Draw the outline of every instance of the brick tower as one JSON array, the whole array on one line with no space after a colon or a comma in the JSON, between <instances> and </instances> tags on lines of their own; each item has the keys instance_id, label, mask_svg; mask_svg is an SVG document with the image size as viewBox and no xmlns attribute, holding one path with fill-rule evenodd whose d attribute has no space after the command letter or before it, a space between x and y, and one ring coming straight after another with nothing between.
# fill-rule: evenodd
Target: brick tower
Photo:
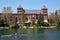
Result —
<instances>
[{"instance_id":1,"label":"brick tower","mask_svg":"<svg viewBox=\"0 0 60 40\"><path fill-rule=\"evenodd\" d=\"M21 25L23 24L23 19L22 18L25 11L24 10L21 6L20 4L18 8L17 7L18 19L18 24L22 24Z\"/></svg>"},{"instance_id":2,"label":"brick tower","mask_svg":"<svg viewBox=\"0 0 60 40\"><path fill-rule=\"evenodd\" d=\"M42 14L44 18L44 22L48 22L48 11L46 10L48 10L45 5L41 8L41 14Z\"/></svg>"},{"instance_id":3,"label":"brick tower","mask_svg":"<svg viewBox=\"0 0 60 40\"><path fill-rule=\"evenodd\" d=\"M19 5L17 9L17 13L20 14L24 13L25 12L21 5Z\"/></svg>"}]
</instances>

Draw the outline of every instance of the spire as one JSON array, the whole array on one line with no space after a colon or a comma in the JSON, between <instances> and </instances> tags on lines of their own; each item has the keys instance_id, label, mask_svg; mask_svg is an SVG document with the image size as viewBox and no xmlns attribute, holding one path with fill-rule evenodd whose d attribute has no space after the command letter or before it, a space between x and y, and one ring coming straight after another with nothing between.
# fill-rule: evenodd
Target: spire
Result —
<instances>
[{"instance_id":1,"label":"spire","mask_svg":"<svg viewBox=\"0 0 60 40\"><path fill-rule=\"evenodd\" d=\"M48 8L44 5L43 4L42 9L46 9Z\"/></svg>"},{"instance_id":2,"label":"spire","mask_svg":"<svg viewBox=\"0 0 60 40\"><path fill-rule=\"evenodd\" d=\"M55 15L57 15L57 11L56 9Z\"/></svg>"},{"instance_id":3,"label":"spire","mask_svg":"<svg viewBox=\"0 0 60 40\"><path fill-rule=\"evenodd\" d=\"M21 4L20 6L19 4L18 8L22 8Z\"/></svg>"}]
</instances>

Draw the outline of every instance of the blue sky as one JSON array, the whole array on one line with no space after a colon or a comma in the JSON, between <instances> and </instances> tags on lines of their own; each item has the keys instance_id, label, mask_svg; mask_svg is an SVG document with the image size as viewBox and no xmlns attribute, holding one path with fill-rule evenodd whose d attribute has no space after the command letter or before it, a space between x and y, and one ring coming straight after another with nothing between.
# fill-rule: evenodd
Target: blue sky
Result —
<instances>
[{"instance_id":1,"label":"blue sky","mask_svg":"<svg viewBox=\"0 0 60 40\"><path fill-rule=\"evenodd\" d=\"M48 9L48 12L53 12L58 9L60 9L60 0L0 0L0 11L1 13L4 6L8 6L12 7L13 12L17 12L17 8L20 4L24 9L38 9L38 10L42 8L43 4L44 6L45 4Z\"/></svg>"}]
</instances>

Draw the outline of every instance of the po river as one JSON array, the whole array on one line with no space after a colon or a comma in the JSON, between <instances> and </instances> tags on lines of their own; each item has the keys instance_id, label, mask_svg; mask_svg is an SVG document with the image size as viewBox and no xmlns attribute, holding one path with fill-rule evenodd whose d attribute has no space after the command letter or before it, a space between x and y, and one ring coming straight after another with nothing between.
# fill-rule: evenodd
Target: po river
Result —
<instances>
[{"instance_id":1,"label":"po river","mask_svg":"<svg viewBox=\"0 0 60 40\"><path fill-rule=\"evenodd\" d=\"M50 29L48 28L20 28L16 31L15 29L4 29L0 30L0 40L60 40L60 29L54 28L55 29L51 28Z\"/></svg>"}]
</instances>

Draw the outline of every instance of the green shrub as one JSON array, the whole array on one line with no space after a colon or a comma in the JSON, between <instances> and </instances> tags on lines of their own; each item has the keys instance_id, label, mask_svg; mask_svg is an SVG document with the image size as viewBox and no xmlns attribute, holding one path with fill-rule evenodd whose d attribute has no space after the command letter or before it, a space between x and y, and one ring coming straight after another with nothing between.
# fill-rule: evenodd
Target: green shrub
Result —
<instances>
[{"instance_id":1,"label":"green shrub","mask_svg":"<svg viewBox=\"0 0 60 40\"><path fill-rule=\"evenodd\" d=\"M44 22L42 26L49 26L49 23L45 22Z\"/></svg>"},{"instance_id":2,"label":"green shrub","mask_svg":"<svg viewBox=\"0 0 60 40\"><path fill-rule=\"evenodd\" d=\"M16 24L11 28L14 29L18 29L20 27L18 26L20 25Z\"/></svg>"},{"instance_id":3,"label":"green shrub","mask_svg":"<svg viewBox=\"0 0 60 40\"><path fill-rule=\"evenodd\" d=\"M24 25L26 26L30 26L31 23L25 23Z\"/></svg>"},{"instance_id":4,"label":"green shrub","mask_svg":"<svg viewBox=\"0 0 60 40\"><path fill-rule=\"evenodd\" d=\"M58 24L57 23L53 23L53 24L50 25L52 26L58 26Z\"/></svg>"}]
</instances>

